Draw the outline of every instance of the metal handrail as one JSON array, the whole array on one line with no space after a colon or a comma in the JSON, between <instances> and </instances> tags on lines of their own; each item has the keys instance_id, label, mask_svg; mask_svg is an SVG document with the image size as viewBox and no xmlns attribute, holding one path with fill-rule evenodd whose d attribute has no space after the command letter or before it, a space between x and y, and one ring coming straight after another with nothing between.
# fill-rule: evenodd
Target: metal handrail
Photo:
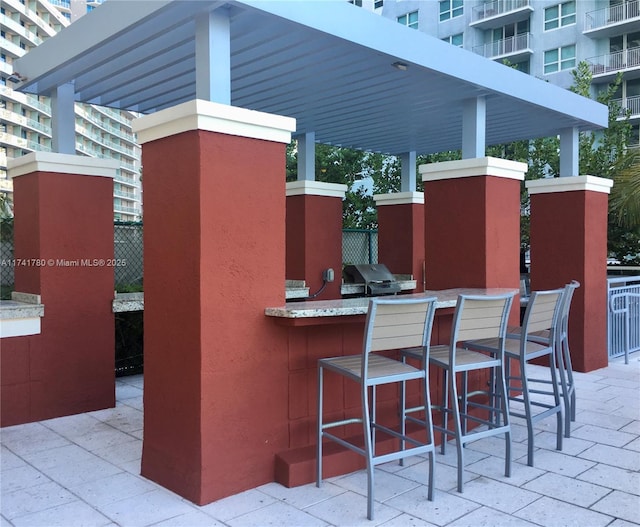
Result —
<instances>
[{"instance_id":1,"label":"metal handrail","mask_svg":"<svg viewBox=\"0 0 640 527\"><path fill-rule=\"evenodd\" d=\"M624 314L625 318L624 345L625 364L629 364L630 340L630 299L633 298L640 302L640 293L625 292L623 293L618 293L614 294L610 297L609 304L610 311L615 314ZM617 306L620 299L624 299L624 302L622 306Z\"/></svg>"}]
</instances>

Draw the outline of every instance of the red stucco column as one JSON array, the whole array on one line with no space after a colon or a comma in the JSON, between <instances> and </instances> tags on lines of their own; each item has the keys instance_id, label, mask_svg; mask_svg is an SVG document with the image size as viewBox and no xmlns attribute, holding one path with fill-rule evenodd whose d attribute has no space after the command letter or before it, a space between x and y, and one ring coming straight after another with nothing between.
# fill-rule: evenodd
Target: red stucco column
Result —
<instances>
[{"instance_id":1,"label":"red stucco column","mask_svg":"<svg viewBox=\"0 0 640 527\"><path fill-rule=\"evenodd\" d=\"M37 152L9 161L9 172L14 188L15 291L36 296L45 307L39 335L2 338L1 362L2 380L2 425L41 420L115 406L114 341L114 316L112 310L114 289L113 180L118 165L114 161L54 153Z\"/></svg>"},{"instance_id":2,"label":"red stucco column","mask_svg":"<svg viewBox=\"0 0 640 527\"><path fill-rule=\"evenodd\" d=\"M442 289L456 287L519 287L520 221L520 185L528 166L522 163L487 157L422 165L419 169L423 177L425 197L425 241L426 289Z\"/></svg>"},{"instance_id":3,"label":"red stucco column","mask_svg":"<svg viewBox=\"0 0 640 527\"><path fill-rule=\"evenodd\" d=\"M200 505L274 480L274 455L288 445L288 421L286 332L264 316L265 307L285 303L285 147L296 124L293 119L197 100L146 116L133 123L142 147L145 193L144 266L145 284L145 411L142 474Z\"/></svg>"},{"instance_id":4,"label":"red stucco column","mask_svg":"<svg viewBox=\"0 0 640 527\"><path fill-rule=\"evenodd\" d=\"M323 285L323 271L329 268L334 270L335 280L327 285L317 300L341 298L340 290L342 263L342 203L347 189L347 185L327 183L315 181L302 180L286 183L286 279L304 280L312 295Z\"/></svg>"},{"instance_id":5,"label":"red stucco column","mask_svg":"<svg viewBox=\"0 0 640 527\"><path fill-rule=\"evenodd\" d=\"M378 261L386 265L393 274L411 274L416 282L416 292L424 291L424 283L423 278L425 251L424 246L424 194L420 192L400 192L402 193L383 194L374 196L378 214Z\"/></svg>"},{"instance_id":6,"label":"red stucco column","mask_svg":"<svg viewBox=\"0 0 640 527\"><path fill-rule=\"evenodd\" d=\"M604 367L608 364L607 341L607 286L606 279L608 194L612 185L611 180L589 176L574 176L530 181L526 183L531 199L531 290L558 288L574 279L582 284L573 297L569 326L570 346L574 369L585 372Z\"/></svg>"}]
</instances>

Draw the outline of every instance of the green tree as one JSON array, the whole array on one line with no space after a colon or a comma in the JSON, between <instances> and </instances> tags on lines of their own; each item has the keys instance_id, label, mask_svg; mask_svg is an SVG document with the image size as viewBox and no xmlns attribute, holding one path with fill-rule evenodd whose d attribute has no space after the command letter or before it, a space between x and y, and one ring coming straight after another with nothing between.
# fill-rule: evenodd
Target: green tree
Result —
<instances>
[{"instance_id":1,"label":"green tree","mask_svg":"<svg viewBox=\"0 0 640 527\"><path fill-rule=\"evenodd\" d=\"M341 147L335 147L318 143L315 146L315 162L316 170L315 179L322 182L346 184L348 188L343 205L343 228L377 228L377 212L372 194L398 191L400 187L399 161L393 156L389 156ZM297 177L297 145L294 140L287 148L287 181L295 181Z\"/></svg>"},{"instance_id":2,"label":"green tree","mask_svg":"<svg viewBox=\"0 0 640 527\"><path fill-rule=\"evenodd\" d=\"M11 198L9 194L4 192L0 192L0 218L9 218L13 217L13 204Z\"/></svg>"},{"instance_id":3,"label":"green tree","mask_svg":"<svg viewBox=\"0 0 640 527\"><path fill-rule=\"evenodd\" d=\"M609 106L608 128L602 131L580 133L580 173L614 179L614 184L609 201L608 230L608 247L609 255L626 264L640 264L640 233L639 220L640 184L638 177L639 155L628 147L632 129L629 120L629 113L623 111L616 99L623 81L622 73L619 72L613 82L596 94L596 101ZM574 82L571 90L583 96L590 96L592 89L592 75L588 64L581 62L573 73Z\"/></svg>"},{"instance_id":4,"label":"green tree","mask_svg":"<svg viewBox=\"0 0 640 527\"><path fill-rule=\"evenodd\" d=\"M610 198L610 205L611 213L615 222L622 227L635 228L640 227L640 148L637 147L629 150L627 155L616 172Z\"/></svg>"},{"instance_id":5,"label":"green tree","mask_svg":"<svg viewBox=\"0 0 640 527\"><path fill-rule=\"evenodd\" d=\"M624 115L615 99L622 82L622 75L618 74L614 81L595 95L596 100L609 107L608 128L598 131L580 133L579 140L580 173L613 179L620 188L611 194L608 233L610 254L621 259L639 252L638 245L639 238L633 229L621 227L620 218L631 219L635 217L633 213L625 211L628 206L639 201L632 196L629 200L617 196L626 196L633 184L624 182L633 178L628 175L632 165L627 146L631 135L631 127L628 118L618 118ZM528 165L527 180L559 176L559 137L539 138L528 143ZM588 63L583 61L572 71L573 83L570 90L580 95L591 98L592 90L592 74ZM529 246L529 198L523 186L521 205L522 212L521 225L522 248L526 250ZM499 157L522 160L509 156L509 152L519 153L522 158L522 148L513 147L505 149Z\"/></svg>"},{"instance_id":6,"label":"green tree","mask_svg":"<svg viewBox=\"0 0 640 527\"><path fill-rule=\"evenodd\" d=\"M630 150L623 162L619 162L609 202L610 209L609 216L609 253L623 264L630 265L640 265L640 149L636 148Z\"/></svg>"}]
</instances>

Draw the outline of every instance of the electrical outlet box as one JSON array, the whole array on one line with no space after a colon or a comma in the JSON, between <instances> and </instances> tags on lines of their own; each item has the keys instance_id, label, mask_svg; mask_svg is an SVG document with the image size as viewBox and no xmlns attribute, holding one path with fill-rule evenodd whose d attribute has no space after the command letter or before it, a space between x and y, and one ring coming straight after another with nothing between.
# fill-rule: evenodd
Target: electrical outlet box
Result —
<instances>
[{"instance_id":1,"label":"electrical outlet box","mask_svg":"<svg viewBox=\"0 0 640 527\"><path fill-rule=\"evenodd\" d=\"M323 271L323 280L329 283L334 281L335 277L334 274L334 270L331 268L329 268Z\"/></svg>"}]
</instances>

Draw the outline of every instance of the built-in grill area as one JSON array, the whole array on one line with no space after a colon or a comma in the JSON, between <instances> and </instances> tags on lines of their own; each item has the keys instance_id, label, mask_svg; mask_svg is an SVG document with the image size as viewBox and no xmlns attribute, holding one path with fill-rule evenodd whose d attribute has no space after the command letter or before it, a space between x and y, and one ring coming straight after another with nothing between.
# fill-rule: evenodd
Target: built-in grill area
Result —
<instances>
[{"instance_id":1,"label":"built-in grill area","mask_svg":"<svg viewBox=\"0 0 640 527\"><path fill-rule=\"evenodd\" d=\"M385 265L379 264L358 264L345 266L343 273L343 279L345 283L364 284L364 296L375 296L396 294L401 291L401 286L394 276Z\"/></svg>"}]
</instances>

